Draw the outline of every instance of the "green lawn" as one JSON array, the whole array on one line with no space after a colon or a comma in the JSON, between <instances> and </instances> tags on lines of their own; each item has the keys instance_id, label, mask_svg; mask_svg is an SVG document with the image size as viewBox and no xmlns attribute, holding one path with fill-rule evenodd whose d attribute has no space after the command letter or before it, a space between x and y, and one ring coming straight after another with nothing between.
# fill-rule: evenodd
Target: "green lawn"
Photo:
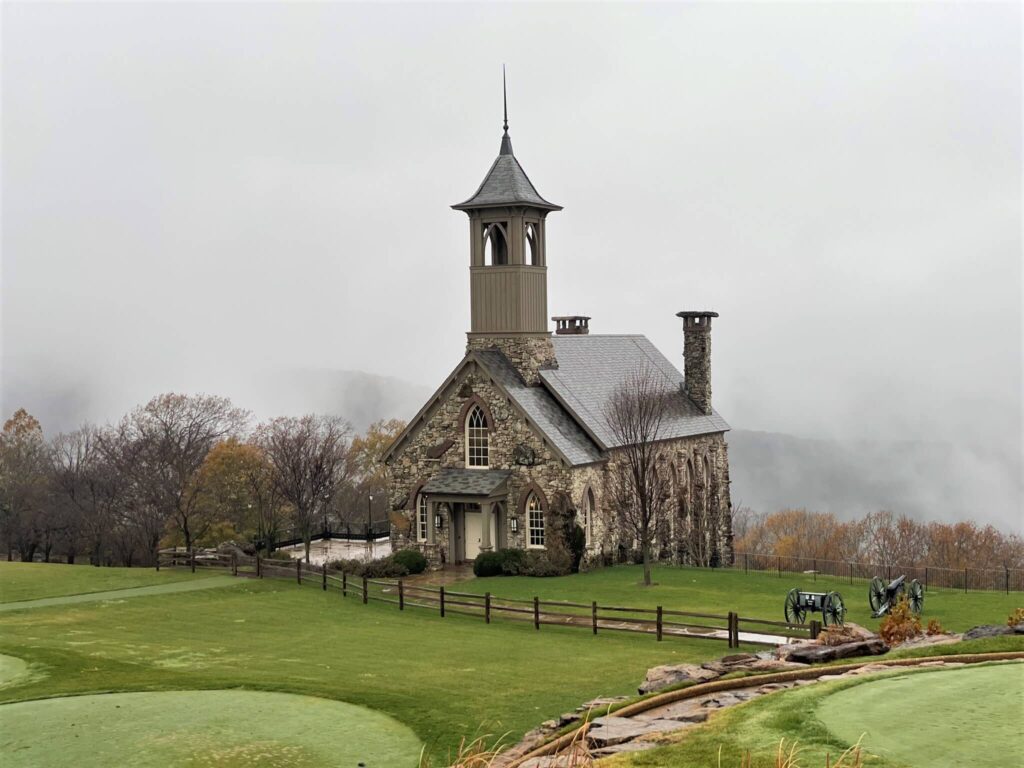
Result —
<instances>
[{"instance_id":1,"label":"green lawn","mask_svg":"<svg viewBox=\"0 0 1024 768\"><path fill-rule=\"evenodd\" d=\"M681 768L689 766L739 767L748 752L752 758L752 768L775 766L775 754L781 740L799 747L800 765L812 768L824 767L829 756L832 765L843 751L860 740L868 765L878 768L931 768L935 766L976 766L983 768L1011 765L1021 745L1022 706L1019 692L1024 681L1024 662L1010 665L991 665L945 670L905 669L862 678L813 685L763 697L713 716L708 723L673 739L679 743L640 753L622 756L600 763L608 768Z\"/></svg>"},{"instance_id":2,"label":"green lawn","mask_svg":"<svg viewBox=\"0 0 1024 768\"><path fill-rule=\"evenodd\" d=\"M651 665L711 659L729 652L724 643L670 638L659 644L653 637L545 626L538 632L531 625L498 617L489 627L479 618L452 616L442 619L433 611L376 603L363 606L358 599L283 580L227 579L219 575L46 565L0 564L0 584L16 586L19 599L171 584L177 580L200 579L232 584L188 592L145 590L95 601L0 611L0 653L24 660L29 670L0 689L0 703L101 692L236 689L241 688L318 696L378 710L411 728L440 763L462 736L486 733L516 738L539 723L596 696L631 693ZM796 580L736 572L657 568L657 588L638 587L639 568L623 567L559 579L498 578L466 582L456 588L516 597L538 595L615 604L657 605L699 611L736 611L776 619L786 590ZM1020 595L931 593L925 611L956 627L1003 620Z\"/></svg>"},{"instance_id":3,"label":"green lawn","mask_svg":"<svg viewBox=\"0 0 1024 768\"><path fill-rule=\"evenodd\" d=\"M713 613L736 611L742 616L784 621L783 602L788 591L795 587L808 591L826 592L836 590L841 593L848 608L847 620L876 629L880 620L872 619L867 597L867 580L845 581L819 576L816 581L809 575L783 573L782 577L762 572L744 574L742 570L717 570L656 566L653 571L654 587L643 587L641 566L619 566L559 578L497 577L474 580L452 588L479 593L490 591L496 596L525 599L537 596L543 599L561 599L589 604L594 599L605 605L640 607L662 606L666 609ZM1003 624L1013 609L1024 604L1024 594L981 591L966 593L932 588L926 595L923 619L937 618L947 630L962 631L980 624Z\"/></svg>"},{"instance_id":4,"label":"green lawn","mask_svg":"<svg viewBox=\"0 0 1024 768\"><path fill-rule=\"evenodd\" d=\"M605 633L595 637L582 630L544 626L538 633L530 624L498 620L488 626L481 619L453 616L442 619L433 612L378 603L363 606L357 599L284 580L240 580L234 586L189 592L139 596L121 600L62 605L0 613L0 652L29 662L31 676L0 689L0 703L95 692L250 688L318 696L370 707L409 725L440 761L461 737L479 732L516 736L594 696L634 692L646 669L657 664L701 660L727 652L724 643L672 639L658 644L651 636ZM110 589L119 574L127 585L135 584L138 571L50 565L54 573L75 578L75 589ZM56 589L49 573L41 582L47 595ZM9 566L0 562L0 581L5 581ZM91 573L103 580L89 585Z\"/></svg>"},{"instance_id":5,"label":"green lawn","mask_svg":"<svg viewBox=\"0 0 1024 768\"><path fill-rule=\"evenodd\" d=\"M127 588L166 584L208 575L200 573L193 576L187 569L158 571L151 568L98 568L82 565L6 562L0 562L0 603L88 593Z\"/></svg>"}]
</instances>

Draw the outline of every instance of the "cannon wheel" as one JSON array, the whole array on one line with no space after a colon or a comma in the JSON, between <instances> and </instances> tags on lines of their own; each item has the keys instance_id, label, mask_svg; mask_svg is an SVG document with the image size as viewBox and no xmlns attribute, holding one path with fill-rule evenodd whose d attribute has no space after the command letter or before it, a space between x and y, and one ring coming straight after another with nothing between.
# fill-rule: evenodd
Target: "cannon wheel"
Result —
<instances>
[{"instance_id":1,"label":"cannon wheel","mask_svg":"<svg viewBox=\"0 0 1024 768\"><path fill-rule=\"evenodd\" d=\"M876 576L871 579L869 590L869 602L873 615L877 615L881 607L886 601L886 592L885 585L880 577Z\"/></svg>"},{"instance_id":2,"label":"cannon wheel","mask_svg":"<svg viewBox=\"0 0 1024 768\"><path fill-rule=\"evenodd\" d=\"M825 626L834 625L839 626L843 625L846 611L844 602L840 593L836 592L830 592L824 597L822 608L822 614L823 618L822 622Z\"/></svg>"},{"instance_id":3,"label":"cannon wheel","mask_svg":"<svg viewBox=\"0 0 1024 768\"><path fill-rule=\"evenodd\" d=\"M924 591L923 587L917 579L911 581L908 592L908 600L911 611L916 615L920 615L923 609L924 597Z\"/></svg>"},{"instance_id":4,"label":"cannon wheel","mask_svg":"<svg viewBox=\"0 0 1024 768\"><path fill-rule=\"evenodd\" d=\"M804 620L806 613L799 600L799 589L794 588L786 595L784 606L784 613L786 621L791 624L802 624Z\"/></svg>"}]
</instances>

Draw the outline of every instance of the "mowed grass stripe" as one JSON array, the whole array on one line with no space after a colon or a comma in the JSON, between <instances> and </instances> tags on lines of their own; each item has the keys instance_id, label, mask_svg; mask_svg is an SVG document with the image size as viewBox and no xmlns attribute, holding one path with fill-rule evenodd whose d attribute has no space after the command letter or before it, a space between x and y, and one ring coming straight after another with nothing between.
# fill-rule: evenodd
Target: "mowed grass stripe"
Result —
<instances>
[{"instance_id":1,"label":"mowed grass stripe","mask_svg":"<svg viewBox=\"0 0 1024 768\"><path fill-rule=\"evenodd\" d=\"M156 571L152 568L113 568L47 563L0 562L0 603L20 601L75 594L80 594L185 581L202 578L208 574L193 574L186 569Z\"/></svg>"},{"instance_id":2,"label":"mowed grass stripe","mask_svg":"<svg viewBox=\"0 0 1024 768\"><path fill-rule=\"evenodd\" d=\"M32 600L25 600L9 603L0 603L0 613L37 609L55 606L64 606L92 602L117 600L150 596L181 593L222 587L237 586L241 579L232 576L218 575L187 581L182 581L143 587L137 587L101 592L93 592Z\"/></svg>"}]
</instances>

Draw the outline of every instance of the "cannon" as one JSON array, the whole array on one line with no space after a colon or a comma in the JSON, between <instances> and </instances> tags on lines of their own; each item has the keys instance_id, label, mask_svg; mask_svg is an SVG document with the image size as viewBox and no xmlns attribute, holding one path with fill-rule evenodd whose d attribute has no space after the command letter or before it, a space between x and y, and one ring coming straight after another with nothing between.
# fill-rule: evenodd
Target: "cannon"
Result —
<instances>
[{"instance_id":1,"label":"cannon","mask_svg":"<svg viewBox=\"0 0 1024 768\"><path fill-rule=\"evenodd\" d=\"M837 592L820 593L812 592L804 592L795 587L786 596L784 606L784 614L787 622L793 624L803 624L808 613L817 612L822 613L822 625L843 625L846 609L841 594Z\"/></svg>"},{"instance_id":2,"label":"cannon","mask_svg":"<svg viewBox=\"0 0 1024 768\"><path fill-rule=\"evenodd\" d=\"M886 585L880 577L876 576L872 578L869 588L869 602L872 612L872 618L878 618L889 613L892 607L901 595L906 594L910 609L915 615L919 615L923 610L924 596L924 590L919 581L915 579L910 582L908 587L905 583L906 575L901 575Z\"/></svg>"}]
</instances>

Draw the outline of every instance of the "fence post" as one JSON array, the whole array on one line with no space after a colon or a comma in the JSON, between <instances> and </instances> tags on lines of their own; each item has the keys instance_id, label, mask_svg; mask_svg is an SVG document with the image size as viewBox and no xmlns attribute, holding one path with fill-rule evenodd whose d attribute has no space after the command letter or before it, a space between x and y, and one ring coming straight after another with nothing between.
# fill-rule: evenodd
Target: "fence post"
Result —
<instances>
[{"instance_id":1,"label":"fence post","mask_svg":"<svg viewBox=\"0 0 1024 768\"><path fill-rule=\"evenodd\" d=\"M748 567L748 554L744 552L744 572L746 576L749 572Z\"/></svg>"},{"instance_id":2,"label":"fence post","mask_svg":"<svg viewBox=\"0 0 1024 768\"><path fill-rule=\"evenodd\" d=\"M925 591L927 592L928 588L929 576L929 569L926 565L925 570Z\"/></svg>"},{"instance_id":3,"label":"fence post","mask_svg":"<svg viewBox=\"0 0 1024 768\"><path fill-rule=\"evenodd\" d=\"M662 640L663 630L663 610L662 606L657 606L656 624L657 640L660 641Z\"/></svg>"},{"instance_id":4,"label":"fence post","mask_svg":"<svg viewBox=\"0 0 1024 768\"><path fill-rule=\"evenodd\" d=\"M1008 567L1004 566L1005 578L1005 591L1008 596L1009 593L1009 571Z\"/></svg>"},{"instance_id":5,"label":"fence post","mask_svg":"<svg viewBox=\"0 0 1024 768\"><path fill-rule=\"evenodd\" d=\"M534 621L535 629L538 630L540 629L540 621L539 602L539 598L535 596L533 599L534 617Z\"/></svg>"},{"instance_id":6,"label":"fence post","mask_svg":"<svg viewBox=\"0 0 1024 768\"><path fill-rule=\"evenodd\" d=\"M300 586L302 582L301 565L301 558L296 560L296 565L297 582Z\"/></svg>"},{"instance_id":7,"label":"fence post","mask_svg":"<svg viewBox=\"0 0 1024 768\"><path fill-rule=\"evenodd\" d=\"M445 616L445 590L444 586L440 586L440 615L443 619Z\"/></svg>"},{"instance_id":8,"label":"fence post","mask_svg":"<svg viewBox=\"0 0 1024 768\"><path fill-rule=\"evenodd\" d=\"M964 570L964 590L965 594L967 593L968 589L968 570L966 567Z\"/></svg>"},{"instance_id":9,"label":"fence post","mask_svg":"<svg viewBox=\"0 0 1024 768\"><path fill-rule=\"evenodd\" d=\"M191 573L195 573L196 566L195 557L195 553L194 549L190 551L190 559Z\"/></svg>"},{"instance_id":10,"label":"fence post","mask_svg":"<svg viewBox=\"0 0 1024 768\"><path fill-rule=\"evenodd\" d=\"M598 632L598 609L597 602L593 600L592 605L592 627L593 633L595 636Z\"/></svg>"},{"instance_id":11,"label":"fence post","mask_svg":"<svg viewBox=\"0 0 1024 768\"><path fill-rule=\"evenodd\" d=\"M817 620L812 620L810 623L810 637L812 640L817 639L820 633L821 629L821 623Z\"/></svg>"},{"instance_id":12,"label":"fence post","mask_svg":"<svg viewBox=\"0 0 1024 768\"><path fill-rule=\"evenodd\" d=\"M238 572L237 559L237 554L233 552L231 556L232 572L232 576L237 576Z\"/></svg>"},{"instance_id":13,"label":"fence post","mask_svg":"<svg viewBox=\"0 0 1024 768\"><path fill-rule=\"evenodd\" d=\"M342 596L347 598L347 573L342 570Z\"/></svg>"},{"instance_id":14,"label":"fence post","mask_svg":"<svg viewBox=\"0 0 1024 768\"><path fill-rule=\"evenodd\" d=\"M368 592L367 577L364 575L362 578L362 600L363 604L367 604L368 600Z\"/></svg>"},{"instance_id":15,"label":"fence post","mask_svg":"<svg viewBox=\"0 0 1024 768\"><path fill-rule=\"evenodd\" d=\"M815 558L813 559L812 560L812 566L813 576L812 581L816 582L817 568L816 562L816 558Z\"/></svg>"},{"instance_id":16,"label":"fence post","mask_svg":"<svg viewBox=\"0 0 1024 768\"><path fill-rule=\"evenodd\" d=\"M398 581L399 609L404 611L404 583L400 578Z\"/></svg>"},{"instance_id":17,"label":"fence post","mask_svg":"<svg viewBox=\"0 0 1024 768\"><path fill-rule=\"evenodd\" d=\"M325 591L327 590L327 564L326 559L321 566L322 572L322 590Z\"/></svg>"},{"instance_id":18,"label":"fence post","mask_svg":"<svg viewBox=\"0 0 1024 768\"><path fill-rule=\"evenodd\" d=\"M853 564L851 561L849 564L849 579L851 586L853 583Z\"/></svg>"},{"instance_id":19,"label":"fence post","mask_svg":"<svg viewBox=\"0 0 1024 768\"><path fill-rule=\"evenodd\" d=\"M485 596L485 622L489 624L491 620L491 593L486 591Z\"/></svg>"},{"instance_id":20,"label":"fence post","mask_svg":"<svg viewBox=\"0 0 1024 768\"><path fill-rule=\"evenodd\" d=\"M781 556L778 556L777 560L778 572L778 577L781 578L782 572L782 560Z\"/></svg>"},{"instance_id":21,"label":"fence post","mask_svg":"<svg viewBox=\"0 0 1024 768\"><path fill-rule=\"evenodd\" d=\"M158 549L156 556L156 560L155 567L157 572L161 571L160 570L160 553Z\"/></svg>"},{"instance_id":22,"label":"fence post","mask_svg":"<svg viewBox=\"0 0 1024 768\"><path fill-rule=\"evenodd\" d=\"M261 561L259 555L257 551L256 556L256 574L257 578L262 578Z\"/></svg>"}]
</instances>

